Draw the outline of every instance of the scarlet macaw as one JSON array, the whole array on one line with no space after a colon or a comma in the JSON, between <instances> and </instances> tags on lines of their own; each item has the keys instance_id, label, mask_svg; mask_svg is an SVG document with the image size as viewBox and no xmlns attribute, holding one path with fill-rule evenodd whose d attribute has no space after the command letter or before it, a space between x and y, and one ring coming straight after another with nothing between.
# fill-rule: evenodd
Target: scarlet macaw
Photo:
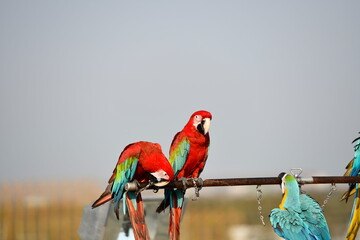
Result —
<instances>
[{"instance_id":1,"label":"scarlet macaw","mask_svg":"<svg viewBox=\"0 0 360 240\"><path fill-rule=\"evenodd\" d=\"M357 234L359 228L360 222L360 217L359 208L360 204L359 199L359 184L357 183L350 183L349 186L349 191L345 192L342 198L342 200L346 200L347 201L350 196L351 195L355 193L354 201L352 211L349 222L349 224L347 232L346 240L354 240ZM352 143L356 143L354 147L354 157L349 163L346 168L348 169L344 175L347 176L360 176L360 137L357 137Z\"/></svg>"},{"instance_id":2,"label":"scarlet macaw","mask_svg":"<svg viewBox=\"0 0 360 240\"><path fill-rule=\"evenodd\" d=\"M97 207L113 199L114 203L114 212L119 220L119 208L120 200L124 198L124 215L126 212L126 205L129 215L129 216L134 232L135 239L150 239L147 227L146 227L141 195L140 193L128 192L126 193L124 188L126 183L136 180L140 182L156 181L155 185L164 185L162 180L170 181L174 179L174 173L171 166L163 153L159 144L155 143L141 141L141 142L132 143L125 147L121 154L111 177L108 182L109 183L103 194L93 203L92 208Z\"/></svg>"},{"instance_id":3,"label":"scarlet macaw","mask_svg":"<svg viewBox=\"0 0 360 240\"><path fill-rule=\"evenodd\" d=\"M282 182L281 186L283 194L283 198L278 208L273 209L270 214L270 221L276 234L285 239L290 240L329 240L331 239L328 227L322 210L318 203L311 197L305 194L300 194L298 184L295 178L288 174L283 173L278 177L282 177Z\"/></svg>"},{"instance_id":4,"label":"scarlet macaw","mask_svg":"<svg viewBox=\"0 0 360 240\"><path fill-rule=\"evenodd\" d=\"M212 116L210 112L204 111L198 111L192 114L188 122L182 130L175 135L170 148L169 157L169 161L173 168L176 179L199 178L199 176L203 170L208 156L208 149L210 142L209 132ZM170 204L169 235L171 239L180 239L180 220L182 213L182 209L184 201L185 189L165 189L165 198L156 210L159 213L166 209Z\"/></svg>"}]
</instances>

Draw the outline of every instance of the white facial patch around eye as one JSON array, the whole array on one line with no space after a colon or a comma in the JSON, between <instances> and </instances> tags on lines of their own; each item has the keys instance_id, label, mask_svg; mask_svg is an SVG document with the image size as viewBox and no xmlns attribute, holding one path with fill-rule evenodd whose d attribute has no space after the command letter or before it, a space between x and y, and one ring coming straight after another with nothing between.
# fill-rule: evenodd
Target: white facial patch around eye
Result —
<instances>
[{"instance_id":1,"label":"white facial patch around eye","mask_svg":"<svg viewBox=\"0 0 360 240\"><path fill-rule=\"evenodd\" d=\"M151 175L152 175L158 180L156 181L161 181L163 179L167 180L169 178L168 174L163 170L161 169L155 172L152 172Z\"/></svg>"},{"instance_id":2,"label":"white facial patch around eye","mask_svg":"<svg viewBox=\"0 0 360 240\"><path fill-rule=\"evenodd\" d=\"M196 127L201 123L202 117L199 115L195 115L193 123L194 126Z\"/></svg>"}]
</instances>

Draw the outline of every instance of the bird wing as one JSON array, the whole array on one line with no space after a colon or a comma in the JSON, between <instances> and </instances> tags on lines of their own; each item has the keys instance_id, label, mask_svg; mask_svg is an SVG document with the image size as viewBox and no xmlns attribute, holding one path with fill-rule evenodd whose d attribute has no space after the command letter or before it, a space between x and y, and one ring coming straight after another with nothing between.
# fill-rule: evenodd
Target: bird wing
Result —
<instances>
[{"instance_id":1,"label":"bird wing","mask_svg":"<svg viewBox=\"0 0 360 240\"><path fill-rule=\"evenodd\" d=\"M327 240L331 239L328 226L325 218L323 214L323 211L317 202L313 198L308 195L304 194L300 194L300 205L302 212L300 215L302 219L308 226L311 232L318 237L323 240Z\"/></svg>"},{"instance_id":2,"label":"bird wing","mask_svg":"<svg viewBox=\"0 0 360 240\"><path fill-rule=\"evenodd\" d=\"M124 149L120 155L119 159L111 177L109 178L108 182L109 184L101 196L93 203L92 207L94 208L99 206L103 204L112 199L114 200L114 210L118 219L119 219L119 214L118 210L120 202L123 196L125 184L133 180L134 174L135 174L139 159L140 151L136 144L130 144ZM125 205L124 207L124 213L126 210Z\"/></svg>"},{"instance_id":3,"label":"bird wing","mask_svg":"<svg viewBox=\"0 0 360 240\"><path fill-rule=\"evenodd\" d=\"M136 171L138 165L141 149L138 143L133 143L126 146L120 155L119 159L115 168L112 175L109 180L109 184L111 184L111 194L114 201L114 210L118 218L119 215L119 205L125 191L125 187L126 183L132 181ZM123 211L126 212L126 208L124 203Z\"/></svg>"},{"instance_id":4,"label":"bird wing","mask_svg":"<svg viewBox=\"0 0 360 240\"><path fill-rule=\"evenodd\" d=\"M114 201L114 210L117 216L118 216L118 211L119 205L124 193L125 184L133 180L133 178L135 174L138 163L138 156L131 156L123 161L122 163L118 164L114 170L115 176L113 184L111 190ZM125 205L124 207L124 212L125 210Z\"/></svg>"},{"instance_id":5,"label":"bird wing","mask_svg":"<svg viewBox=\"0 0 360 240\"><path fill-rule=\"evenodd\" d=\"M285 239L290 240L321 240L311 233L311 232L307 226L298 214L289 212L290 211L280 209L275 207L270 213L270 221L274 230L276 234Z\"/></svg>"},{"instance_id":6,"label":"bird wing","mask_svg":"<svg viewBox=\"0 0 360 240\"><path fill-rule=\"evenodd\" d=\"M175 178L178 174L183 168L185 164L189 154L190 148L190 142L186 135L182 132L180 132L175 135L170 148L170 152L169 161L174 171Z\"/></svg>"}]
</instances>

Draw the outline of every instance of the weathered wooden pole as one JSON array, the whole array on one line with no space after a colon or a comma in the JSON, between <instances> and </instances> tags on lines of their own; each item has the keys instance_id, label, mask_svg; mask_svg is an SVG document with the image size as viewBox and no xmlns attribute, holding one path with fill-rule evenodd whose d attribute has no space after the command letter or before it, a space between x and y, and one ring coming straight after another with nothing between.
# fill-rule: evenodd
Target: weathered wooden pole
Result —
<instances>
[{"instance_id":1,"label":"weathered wooden pole","mask_svg":"<svg viewBox=\"0 0 360 240\"><path fill-rule=\"evenodd\" d=\"M255 185L274 185L282 183L280 177L258 177L256 178L238 178L216 179L208 179L204 180L202 184L198 179L187 179L185 183L187 189L196 186L209 187L232 186ZM336 176L315 176L311 177L297 177L299 184L333 184L360 183L360 177ZM151 186L147 188L148 182L140 183L131 182L125 185L125 189L129 191L137 191L144 188L148 189L154 189L157 187ZM171 181L166 185L158 188L184 188L184 184L183 181Z\"/></svg>"}]
</instances>

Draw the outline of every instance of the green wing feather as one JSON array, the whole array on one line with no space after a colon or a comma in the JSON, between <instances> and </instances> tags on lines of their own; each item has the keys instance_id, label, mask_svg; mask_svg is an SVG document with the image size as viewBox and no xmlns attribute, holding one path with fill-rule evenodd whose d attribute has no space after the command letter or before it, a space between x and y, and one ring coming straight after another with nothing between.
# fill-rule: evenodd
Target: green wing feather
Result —
<instances>
[{"instance_id":1,"label":"green wing feather","mask_svg":"<svg viewBox=\"0 0 360 240\"><path fill-rule=\"evenodd\" d=\"M138 163L138 156L133 156L126 159L126 160L122 162L117 165L115 170L116 174L111 190L114 202L114 209L117 215L118 215L118 210L120 202L120 201L123 197L124 192L125 184L133 180L134 174L135 174ZM126 210L125 204L124 203L124 213Z\"/></svg>"},{"instance_id":2,"label":"green wing feather","mask_svg":"<svg viewBox=\"0 0 360 240\"><path fill-rule=\"evenodd\" d=\"M171 145L170 152L169 162L172 167L172 169L173 167L175 178L178 174L183 168L185 164L189 154L190 148L190 142L186 136L182 136L182 135L181 131L179 133L175 135L174 139ZM171 208L176 207L182 207L183 205L184 197L184 193L182 189L166 189L165 192L165 199L168 199ZM177 203L176 202L176 206L173 205L173 198L175 198Z\"/></svg>"},{"instance_id":3,"label":"green wing feather","mask_svg":"<svg viewBox=\"0 0 360 240\"><path fill-rule=\"evenodd\" d=\"M185 164L186 161L190 150L190 142L187 137L180 137L180 136L179 132L174 138L174 140L171 146L169 161L174 171L175 177L180 172Z\"/></svg>"}]
</instances>

